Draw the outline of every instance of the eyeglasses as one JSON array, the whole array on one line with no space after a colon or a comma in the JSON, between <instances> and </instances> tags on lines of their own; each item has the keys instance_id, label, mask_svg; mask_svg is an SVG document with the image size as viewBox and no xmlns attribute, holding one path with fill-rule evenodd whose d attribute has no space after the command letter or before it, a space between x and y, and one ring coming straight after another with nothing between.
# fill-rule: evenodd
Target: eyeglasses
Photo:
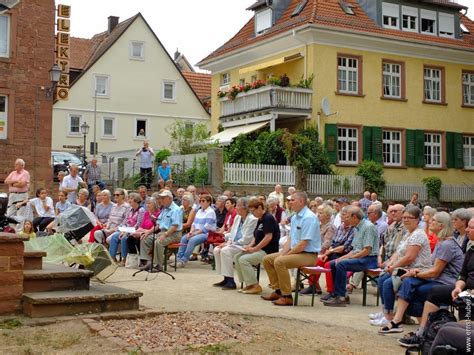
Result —
<instances>
[{"instance_id":1,"label":"eyeglasses","mask_svg":"<svg viewBox=\"0 0 474 355\"><path fill-rule=\"evenodd\" d=\"M115 194L113 195L115 196L121 196L121 194L119 193Z\"/></svg>"},{"instance_id":2,"label":"eyeglasses","mask_svg":"<svg viewBox=\"0 0 474 355\"><path fill-rule=\"evenodd\" d=\"M209 202L207 200L203 199L201 200L198 201L200 202Z\"/></svg>"}]
</instances>

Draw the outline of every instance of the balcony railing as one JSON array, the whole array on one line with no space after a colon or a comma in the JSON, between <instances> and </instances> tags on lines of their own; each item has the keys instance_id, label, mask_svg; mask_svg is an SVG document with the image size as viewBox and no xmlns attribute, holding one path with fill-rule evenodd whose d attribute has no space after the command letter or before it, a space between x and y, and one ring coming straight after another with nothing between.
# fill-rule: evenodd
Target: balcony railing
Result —
<instances>
[{"instance_id":1,"label":"balcony railing","mask_svg":"<svg viewBox=\"0 0 474 355\"><path fill-rule=\"evenodd\" d=\"M257 111L265 109L269 109L276 108L281 109L304 110L311 110L312 102L312 89L282 87L276 86L265 86L263 87L245 92L239 93L233 101L226 97L221 100L221 117L229 116Z\"/></svg>"}]
</instances>

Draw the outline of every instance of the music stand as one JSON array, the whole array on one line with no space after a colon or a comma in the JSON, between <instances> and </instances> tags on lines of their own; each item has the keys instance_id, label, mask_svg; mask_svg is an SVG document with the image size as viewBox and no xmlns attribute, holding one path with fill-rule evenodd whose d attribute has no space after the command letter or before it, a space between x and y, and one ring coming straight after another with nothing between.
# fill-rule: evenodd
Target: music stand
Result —
<instances>
[{"instance_id":1,"label":"music stand","mask_svg":"<svg viewBox=\"0 0 474 355\"><path fill-rule=\"evenodd\" d=\"M157 220L155 220L153 232L152 242L151 257L151 264L149 268L141 270L136 271L132 276L133 277L137 274L142 273L140 272L146 271L147 273L145 280L146 281L148 281L148 276L152 273L163 273L169 276L175 281L175 277L171 274L165 271L158 265L154 265L155 242L156 240L156 230Z\"/></svg>"}]
</instances>

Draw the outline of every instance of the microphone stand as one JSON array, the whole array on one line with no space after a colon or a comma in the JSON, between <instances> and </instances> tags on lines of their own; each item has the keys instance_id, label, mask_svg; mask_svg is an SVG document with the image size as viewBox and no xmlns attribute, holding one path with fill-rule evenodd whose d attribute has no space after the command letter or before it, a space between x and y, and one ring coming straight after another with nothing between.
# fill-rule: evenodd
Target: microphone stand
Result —
<instances>
[{"instance_id":1,"label":"microphone stand","mask_svg":"<svg viewBox=\"0 0 474 355\"><path fill-rule=\"evenodd\" d=\"M149 278L150 273L163 273L169 276L175 281L175 277L171 274L163 270L158 264L154 266L154 258L155 248L156 236L157 218L155 218L153 230L152 242L151 257L151 264L149 268L136 271L132 276L133 277L137 274L142 273L140 272L146 271L147 273L145 280L146 281L148 281L148 276Z\"/></svg>"}]
</instances>

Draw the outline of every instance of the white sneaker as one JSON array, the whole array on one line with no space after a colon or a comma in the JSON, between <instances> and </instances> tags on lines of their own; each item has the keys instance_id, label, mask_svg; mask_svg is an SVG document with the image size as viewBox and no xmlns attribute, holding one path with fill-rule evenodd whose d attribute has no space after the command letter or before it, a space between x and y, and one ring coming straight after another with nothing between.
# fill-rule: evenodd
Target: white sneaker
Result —
<instances>
[{"instance_id":1,"label":"white sneaker","mask_svg":"<svg viewBox=\"0 0 474 355\"><path fill-rule=\"evenodd\" d=\"M369 321L371 322L369 323L373 326L384 326L390 323L391 322L384 317L382 318Z\"/></svg>"},{"instance_id":2,"label":"white sneaker","mask_svg":"<svg viewBox=\"0 0 474 355\"><path fill-rule=\"evenodd\" d=\"M376 312L378 313L373 313L369 314L369 319L374 320L376 320L384 317L384 316L383 312Z\"/></svg>"},{"instance_id":3,"label":"white sneaker","mask_svg":"<svg viewBox=\"0 0 474 355\"><path fill-rule=\"evenodd\" d=\"M177 263L177 268L184 268L186 264L180 261L178 262Z\"/></svg>"}]
</instances>

